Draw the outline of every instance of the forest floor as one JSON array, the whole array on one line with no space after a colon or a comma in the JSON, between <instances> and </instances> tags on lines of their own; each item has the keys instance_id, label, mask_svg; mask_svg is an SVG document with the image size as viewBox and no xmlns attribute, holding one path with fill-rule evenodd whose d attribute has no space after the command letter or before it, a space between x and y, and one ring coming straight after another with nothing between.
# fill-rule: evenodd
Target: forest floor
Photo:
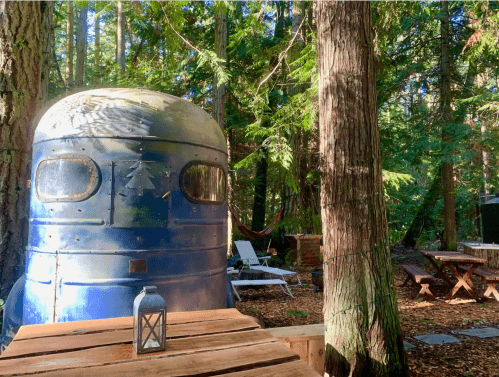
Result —
<instances>
[{"instance_id":1,"label":"forest floor","mask_svg":"<svg viewBox=\"0 0 499 377\"><path fill-rule=\"evenodd\" d=\"M417 347L406 351L411 376L421 377L425 376L440 377L484 377L499 376L499 359L497 355L499 348L499 338L490 338L484 339L462 335L455 332L467 329L488 327L499 328L499 303L494 299L487 299L480 303L475 302L463 288L458 292L453 300L438 299L450 291L450 287L442 282L432 286L431 290L438 298L434 301L429 301L425 298L413 299L419 289L409 284L405 287L401 287L406 275L400 268L400 264L405 263L416 264L431 273L431 266L419 252L410 250L399 250L391 253L395 271L394 277L398 303L402 339ZM310 273L311 269L305 269L298 272L304 287L291 287L294 299L284 294L278 286L255 289L240 290L243 302L236 301L236 307L240 312L258 318L267 328L323 323L323 292L313 293L313 286ZM451 335L459 339L459 343L436 345L428 345L416 339L415 335L444 334ZM480 293L484 292L486 285L474 276L473 281Z\"/></svg>"}]
</instances>

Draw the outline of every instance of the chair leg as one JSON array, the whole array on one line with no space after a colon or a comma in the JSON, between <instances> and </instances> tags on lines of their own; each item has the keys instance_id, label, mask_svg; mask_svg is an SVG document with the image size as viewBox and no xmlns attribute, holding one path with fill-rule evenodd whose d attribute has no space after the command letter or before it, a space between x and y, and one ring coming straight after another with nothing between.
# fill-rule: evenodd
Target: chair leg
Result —
<instances>
[{"instance_id":1,"label":"chair leg","mask_svg":"<svg viewBox=\"0 0 499 377\"><path fill-rule=\"evenodd\" d=\"M239 300L240 301L242 301L238 292L237 291L236 287L235 286L231 284L234 292L237 297Z\"/></svg>"},{"instance_id":2,"label":"chair leg","mask_svg":"<svg viewBox=\"0 0 499 377\"><path fill-rule=\"evenodd\" d=\"M296 274L297 280L297 284L289 285L291 287L298 286L302 286L302 283L301 282L298 274ZM286 281L285 277L284 275L280 275L281 279L285 281Z\"/></svg>"},{"instance_id":3,"label":"chair leg","mask_svg":"<svg viewBox=\"0 0 499 377\"><path fill-rule=\"evenodd\" d=\"M288 285L286 284L280 284L280 286L284 293L292 297L293 299L294 297L291 292Z\"/></svg>"}]
</instances>

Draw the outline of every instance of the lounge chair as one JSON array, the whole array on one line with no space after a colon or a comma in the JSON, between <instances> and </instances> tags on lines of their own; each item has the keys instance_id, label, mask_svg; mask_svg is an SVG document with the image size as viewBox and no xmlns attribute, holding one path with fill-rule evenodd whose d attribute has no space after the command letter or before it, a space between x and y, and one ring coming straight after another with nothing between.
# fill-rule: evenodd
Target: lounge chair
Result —
<instances>
[{"instance_id":1,"label":"lounge chair","mask_svg":"<svg viewBox=\"0 0 499 377\"><path fill-rule=\"evenodd\" d=\"M285 280L277 279L268 279L264 280L232 280L231 282L233 290L239 301L242 301L238 292L236 288L238 286L249 286L253 285L257 286L268 285L279 285L282 289L284 293L294 298L294 297L289 289L287 282Z\"/></svg>"},{"instance_id":2,"label":"lounge chair","mask_svg":"<svg viewBox=\"0 0 499 377\"><path fill-rule=\"evenodd\" d=\"M235 244L240 256L243 263L249 265L250 269L258 270L269 274L279 276L281 280L287 281L285 280L291 277L296 276L298 283L290 286L301 286L302 284L300 280L297 272L281 269L279 268L269 267L266 260L272 257L257 257L257 256L250 242L248 241L235 241ZM260 260L263 260L263 264L260 263Z\"/></svg>"}]
</instances>

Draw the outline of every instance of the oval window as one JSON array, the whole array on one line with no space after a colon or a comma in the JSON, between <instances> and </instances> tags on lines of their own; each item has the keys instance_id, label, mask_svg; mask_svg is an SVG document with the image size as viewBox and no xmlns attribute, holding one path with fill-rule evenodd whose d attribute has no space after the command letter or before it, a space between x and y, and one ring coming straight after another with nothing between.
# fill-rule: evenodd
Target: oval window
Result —
<instances>
[{"instance_id":1,"label":"oval window","mask_svg":"<svg viewBox=\"0 0 499 377\"><path fill-rule=\"evenodd\" d=\"M188 165L182 171L180 179L181 183L181 189L188 200L197 203L204 203L221 204L225 200L226 182L226 178L223 169L218 166L195 162Z\"/></svg>"},{"instance_id":2,"label":"oval window","mask_svg":"<svg viewBox=\"0 0 499 377\"><path fill-rule=\"evenodd\" d=\"M65 202L72 202L85 200L95 192L99 183L99 173L98 168L94 161L86 157L80 156L58 156L60 157L47 159L40 162L36 170L35 181L36 193L42 202L54 202L58 201Z\"/></svg>"}]
</instances>

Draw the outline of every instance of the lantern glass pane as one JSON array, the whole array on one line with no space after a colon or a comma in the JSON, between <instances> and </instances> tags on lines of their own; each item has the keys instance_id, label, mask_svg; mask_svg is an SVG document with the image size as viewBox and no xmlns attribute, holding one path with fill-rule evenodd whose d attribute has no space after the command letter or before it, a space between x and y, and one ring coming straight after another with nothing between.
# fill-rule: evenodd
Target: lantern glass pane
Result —
<instances>
[{"instance_id":1,"label":"lantern glass pane","mask_svg":"<svg viewBox=\"0 0 499 377\"><path fill-rule=\"evenodd\" d=\"M164 346L164 335L165 330L164 328L165 324L164 317L164 311L150 313L152 312L139 313L139 317L141 321L141 325L142 333L140 339L141 348L145 351L147 350L159 348Z\"/></svg>"}]
</instances>

